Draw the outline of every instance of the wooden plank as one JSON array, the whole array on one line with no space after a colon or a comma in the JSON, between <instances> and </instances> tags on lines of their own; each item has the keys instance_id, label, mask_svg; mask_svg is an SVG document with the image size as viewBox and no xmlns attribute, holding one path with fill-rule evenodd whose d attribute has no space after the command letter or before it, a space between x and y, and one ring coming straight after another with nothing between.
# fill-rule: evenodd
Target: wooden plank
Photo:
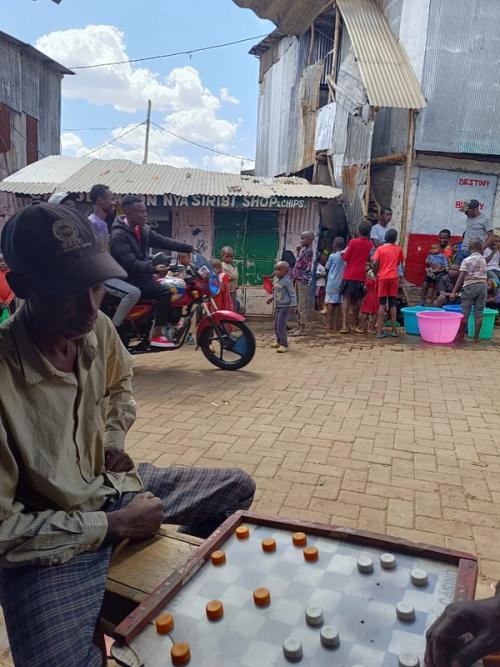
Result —
<instances>
[{"instance_id":1,"label":"wooden plank","mask_svg":"<svg viewBox=\"0 0 500 667\"><path fill-rule=\"evenodd\" d=\"M213 551L220 547L234 531L237 526L246 523L263 525L293 531L304 531L311 534L379 548L387 551L394 550L453 564L458 567L458 577L456 591L461 593L465 599L473 599L473 585L478 569L477 559L474 555L427 545L414 543L401 539L354 529L342 528L329 525L283 519L273 516L250 512L238 511L230 517L192 554L190 558L157 587L116 629L114 635L118 639L126 643L132 640L200 569Z\"/></svg>"},{"instance_id":2,"label":"wooden plank","mask_svg":"<svg viewBox=\"0 0 500 667\"><path fill-rule=\"evenodd\" d=\"M113 555L108 575L107 589L135 602L140 602L150 593L170 574L178 568L203 541L196 537L183 535L169 529L162 528L155 537L145 542L129 543L119 548Z\"/></svg>"}]
</instances>

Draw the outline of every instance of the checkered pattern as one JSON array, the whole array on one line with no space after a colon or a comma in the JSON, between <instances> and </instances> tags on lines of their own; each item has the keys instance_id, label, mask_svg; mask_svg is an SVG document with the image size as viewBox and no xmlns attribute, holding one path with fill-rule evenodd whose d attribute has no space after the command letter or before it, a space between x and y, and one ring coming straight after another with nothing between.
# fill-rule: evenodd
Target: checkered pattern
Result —
<instances>
[{"instance_id":1,"label":"checkered pattern","mask_svg":"<svg viewBox=\"0 0 500 667\"><path fill-rule=\"evenodd\" d=\"M392 571L382 570L379 563L380 550L319 538L309 538L308 544L318 546L320 557L317 563L305 562L301 549L293 546L290 533L251 525L251 538L242 542L232 536L225 546L227 561L224 566L205 565L166 608L174 614L175 626L170 638L177 642L186 641L191 645L192 667L212 667L215 663L230 667L262 667L266 665L288 665L282 654L282 641L291 635L302 640L304 652L302 665L315 667L362 664L366 667L397 667L400 652L414 652L423 661L426 629L453 598L457 572L453 566L397 553L397 568ZM166 644L171 640L158 636L152 623L131 645L148 666L161 666ZM310 628L305 621L305 609L309 604L323 608L325 623L337 626L340 636L340 647L329 651L321 646L318 628ZM213 624L205 618L205 605L211 598L223 601L225 612L223 620ZM410 603L416 608L416 621L404 624L396 618L395 605L401 601ZM269 587L272 603L266 610L254 607L252 591L259 586ZM417 588L411 584L409 572L417 566L428 572L429 582L425 588ZM376 569L372 575L359 574L356 563L361 554L371 555ZM273 536L279 545L276 554L265 554L260 547L261 538Z\"/></svg>"},{"instance_id":2,"label":"checkered pattern","mask_svg":"<svg viewBox=\"0 0 500 667\"><path fill-rule=\"evenodd\" d=\"M50 567L32 567L0 569L0 604L4 611L11 649L16 665L34 667L96 667L102 665L102 655L92 642L102 603L112 547L102 547L97 552L83 554L64 564ZM183 523L191 533L204 536L237 509L247 509L251 504L255 487L250 477L238 469L169 468L160 470L149 464L141 464L139 469L145 488L165 501L165 523ZM108 502L105 511L118 510L129 503L135 494L126 493L119 500Z\"/></svg>"}]
</instances>

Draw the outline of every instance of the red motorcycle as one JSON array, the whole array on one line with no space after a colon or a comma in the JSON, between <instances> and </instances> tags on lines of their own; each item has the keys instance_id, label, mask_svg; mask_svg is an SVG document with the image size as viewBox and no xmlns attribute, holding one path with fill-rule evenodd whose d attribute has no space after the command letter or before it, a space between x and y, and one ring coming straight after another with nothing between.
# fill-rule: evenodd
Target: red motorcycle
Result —
<instances>
[{"instance_id":1,"label":"red motorcycle","mask_svg":"<svg viewBox=\"0 0 500 667\"><path fill-rule=\"evenodd\" d=\"M122 341L131 354L155 353L179 349L185 344L189 336L193 319L196 323L196 349L200 349L211 363L224 370L237 370L246 366L254 357L256 346L254 334L245 322L245 318L238 313L226 310L218 310L213 299L217 294L220 288L219 280L210 264L200 255L194 253L188 275L183 275L187 267L174 265L170 267L169 277L158 278L171 289L170 323L164 330L165 336L175 344L172 348L153 348L149 343L151 331L155 317L156 305L154 301L142 299L133 307L119 331ZM116 299L107 295L103 302L102 309L108 316L112 316L116 306ZM161 253L153 259L155 264L164 263L164 257Z\"/></svg>"}]
</instances>

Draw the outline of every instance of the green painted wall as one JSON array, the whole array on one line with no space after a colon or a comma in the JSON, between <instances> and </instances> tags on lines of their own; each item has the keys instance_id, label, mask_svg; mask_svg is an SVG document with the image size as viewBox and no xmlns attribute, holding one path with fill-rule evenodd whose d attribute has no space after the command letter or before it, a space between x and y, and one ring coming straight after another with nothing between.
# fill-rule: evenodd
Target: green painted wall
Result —
<instances>
[{"instance_id":1,"label":"green painted wall","mask_svg":"<svg viewBox=\"0 0 500 667\"><path fill-rule=\"evenodd\" d=\"M248 285L253 286L262 285L263 277L272 274L277 256L279 244L278 233L278 214L264 211L252 210L247 212L243 211L216 211L214 220L215 232L215 256L219 257L221 248L227 244L235 250L235 263L238 269L240 285Z\"/></svg>"}]
</instances>

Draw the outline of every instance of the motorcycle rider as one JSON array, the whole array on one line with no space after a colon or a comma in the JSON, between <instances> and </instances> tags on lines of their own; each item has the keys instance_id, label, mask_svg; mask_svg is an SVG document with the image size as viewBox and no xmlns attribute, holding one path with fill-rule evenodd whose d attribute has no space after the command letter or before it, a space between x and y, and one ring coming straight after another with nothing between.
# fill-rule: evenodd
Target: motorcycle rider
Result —
<instances>
[{"instance_id":1,"label":"motorcycle rider","mask_svg":"<svg viewBox=\"0 0 500 667\"><path fill-rule=\"evenodd\" d=\"M109 251L110 241L110 236L108 222L114 220L116 208L115 198L108 186L101 184L95 184L90 191L90 198L94 206L93 211L88 217L93 227L96 234L101 241L105 249ZM139 288L121 279L115 278L106 280L104 284L104 288L106 293L119 299L119 304L113 316L112 321L117 329L122 325L127 315L140 298L141 292Z\"/></svg>"},{"instance_id":2,"label":"motorcycle rider","mask_svg":"<svg viewBox=\"0 0 500 667\"><path fill-rule=\"evenodd\" d=\"M135 195L126 195L120 203L126 215L118 217L112 225L111 236L111 254L120 265L124 268L128 275L128 281L140 289L144 298L157 301L155 324L150 342L150 346L165 348L174 347L175 343L166 338L161 332L161 327L169 325L169 310L171 295L169 287L156 280L155 275L165 276L168 270L167 266L163 265L154 266L147 252L150 247L186 253L190 253L194 250L191 245L180 243L155 232L146 224L147 218L147 210L143 198Z\"/></svg>"}]
</instances>

